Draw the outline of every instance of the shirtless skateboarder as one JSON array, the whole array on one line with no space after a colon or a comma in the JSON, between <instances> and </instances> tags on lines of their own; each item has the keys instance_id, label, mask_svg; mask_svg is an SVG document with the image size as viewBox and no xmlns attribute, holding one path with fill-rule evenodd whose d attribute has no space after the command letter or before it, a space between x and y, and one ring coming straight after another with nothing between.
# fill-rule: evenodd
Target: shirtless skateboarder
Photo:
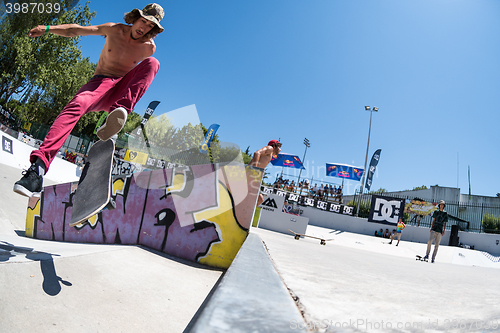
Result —
<instances>
[{"instance_id":1,"label":"shirtless skateboarder","mask_svg":"<svg viewBox=\"0 0 500 333\"><path fill-rule=\"evenodd\" d=\"M135 9L125 15L124 19L127 24L115 23L107 23L95 26L82 26L75 24L66 24L51 26L37 26L29 31L29 37L39 37L46 33L50 33L65 37L96 35L105 36L106 40L100 55L95 73L88 83L81 87L74 97L55 119L42 145L30 155L31 167L23 172L23 176L14 186L14 192L27 196L39 195L42 189L43 177L48 170L52 161L80 118L88 112L106 110L109 114L105 123L96 133L101 140L106 141L122 129L129 114L148 88L159 69L159 61L152 57L156 49L153 38L164 30L160 23L164 15L163 7L154 3L146 6L143 10Z\"/></svg>"},{"instance_id":2,"label":"shirtless skateboarder","mask_svg":"<svg viewBox=\"0 0 500 333\"><path fill-rule=\"evenodd\" d=\"M274 155L278 155L281 150L282 145L279 141L275 140L270 140L268 145L262 148L255 152L252 159L249 164L249 165L264 169L269 163ZM259 192L259 197L257 203L258 207L263 201L263 196Z\"/></svg>"}]
</instances>

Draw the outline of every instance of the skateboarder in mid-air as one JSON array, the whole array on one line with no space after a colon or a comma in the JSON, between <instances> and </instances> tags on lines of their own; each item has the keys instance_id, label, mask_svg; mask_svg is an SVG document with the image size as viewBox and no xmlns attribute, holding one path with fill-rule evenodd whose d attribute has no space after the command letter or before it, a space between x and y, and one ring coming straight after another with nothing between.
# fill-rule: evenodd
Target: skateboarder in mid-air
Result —
<instances>
[{"instance_id":1,"label":"skateboarder in mid-air","mask_svg":"<svg viewBox=\"0 0 500 333\"><path fill-rule=\"evenodd\" d=\"M264 169L269 163L274 155L278 155L281 150L282 144L277 140L270 140L268 145L262 148L255 152L252 159L249 164L249 165ZM263 202L263 196L259 192L259 197L257 202L257 206Z\"/></svg>"},{"instance_id":2,"label":"skateboarder in mid-air","mask_svg":"<svg viewBox=\"0 0 500 333\"><path fill-rule=\"evenodd\" d=\"M124 19L127 24L115 23L107 23L95 26L82 26L75 24L67 24L51 26L37 26L29 31L29 37L38 37L46 33L50 33L65 37L96 35L105 36L106 40L99 59L94 75L87 84L81 87L74 97L61 112L52 125L42 145L30 155L31 167L23 172L23 176L14 186L14 192L30 197L39 193L42 189L43 177L48 170L52 161L80 118L88 112L106 110L109 114L105 123L96 133L101 140L106 141L122 129L128 115L149 87L159 69L159 62L152 56L157 48L152 38L165 29L159 24L164 15L164 11L160 5L154 3L146 6L143 10L135 9L125 15Z\"/></svg>"}]
</instances>

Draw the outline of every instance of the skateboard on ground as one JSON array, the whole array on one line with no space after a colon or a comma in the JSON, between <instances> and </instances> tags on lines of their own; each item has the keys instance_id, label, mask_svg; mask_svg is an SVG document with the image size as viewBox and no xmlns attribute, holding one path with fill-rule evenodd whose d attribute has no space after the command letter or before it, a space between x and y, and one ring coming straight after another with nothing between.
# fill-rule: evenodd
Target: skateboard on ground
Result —
<instances>
[{"instance_id":1,"label":"skateboard on ground","mask_svg":"<svg viewBox=\"0 0 500 333\"><path fill-rule=\"evenodd\" d=\"M423 259L425 258L419 255L416 255L416 260L428 262L428 259Z\"/></svg>"},{"instance_id":2,"label":"skateboard on ground","mask_svg":"<svg viewBox=\"0 0 500 333\"><path fill-rule=\"evenodd\" d=\"M305 237L309 237L311 238L320 240L320 244L322 245L326 245L326 241L331 241L334 239L326 239L317 237L304 234L297 233L289 229L287 230L289 231L295 235L294 238L297 240L299 240L301 236Z\"/></svg>"},{"instance_id":3,"label":"skateboard on ground","mask_svg":"<svg viewBox=\"0 0 500 333\"><path fill-rule=\"evenodd\" d=\"M99 140L90 149L86 163L81 175L78 186L73 196L72 216L71 217L70 226L72 227L86 221L89 218L98 213L105 208L114 209L116 205L111 197L112 186L111 188L111 177L113 158L115 147L115 143L111 140L103 141Z\"/></svg>"}]
</instances>

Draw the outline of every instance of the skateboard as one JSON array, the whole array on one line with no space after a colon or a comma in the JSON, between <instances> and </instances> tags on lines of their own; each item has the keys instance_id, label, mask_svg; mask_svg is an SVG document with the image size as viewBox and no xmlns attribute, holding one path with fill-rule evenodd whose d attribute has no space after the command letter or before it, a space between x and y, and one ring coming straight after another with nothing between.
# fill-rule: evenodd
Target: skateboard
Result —
<instances>
[{"instance_id":1,"label":"skateboard","mask_svg":"<svg viewBox=\"0 0 500 333\"><path fill-rule=\"evenodd\" d=\"M416 255L416 260L428 262L428 259L423 259L425 258L419 255Z\"/></svg>"},{"instance_id":2,"label":"skateboard","mask_svg":"<svg viewBox=\"0 0 500 333\"><path fill-rule=\"evenodd\" d=\"M297 233L289 229L287 230L289 231L295 235L294 238L297 240L299 240L301 236L306 237L307 237L320 240L320 244L325 246L327 241L331 241L334 239L326 239L317 237L304 234Z\"/></svg>"},{"instance_id":3,"label":"skateboard","mask_svg":"<svg viewBox=\"0 0 500 333\"><path fill-rule=\"evenodd\" d=\"M111 140L103 141L99 140L90 148L87 161L83 170L76 190L72 199L73 204L71 220L69 225L72 227L85 221L105 208L111 209L115 207L115 203L111 197L111 175L115 143Z\"/></svg>"}]
</instances>

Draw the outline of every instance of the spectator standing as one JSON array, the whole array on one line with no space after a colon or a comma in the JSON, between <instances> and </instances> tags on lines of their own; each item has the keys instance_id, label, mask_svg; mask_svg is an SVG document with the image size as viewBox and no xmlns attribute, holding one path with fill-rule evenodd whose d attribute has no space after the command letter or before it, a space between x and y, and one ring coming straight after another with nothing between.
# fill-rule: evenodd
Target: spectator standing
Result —
<instances>
[{"instance_id":1,"label":"spectator standing","mask_svg":"<svg viewBox=\"0 0 500 333\"><path fill-rule=\"evenodd\" d=\"M396 236L398 239L398 241L396 245L397 246L399 245L401 236L402 235L402 231L406 226L402 220L402 218L399 218L397 225L396 233L393 232L392 237L391 235L391 240L389 244L392 244L392 242Z\"/></svg>"},{"instance_id":2,"label":"spectator standing","mask_svg":"<svg viewBox=\"0 0 500 333\"><path fill-rule=\"evenodd\" d=\"M439 204L439 210L434 211L432 218L432 223L430 231L430 236L428 241L426 254L424 259L428 259L430 252L432 243L434 240L434 249L432 257L431 262L434 263L436 255L437 255L438 249L442 236L444 236L447 222L448 222L448 214L444 209L446 205L444 200L441 200Z\"/></svg>"}]
</instances>

